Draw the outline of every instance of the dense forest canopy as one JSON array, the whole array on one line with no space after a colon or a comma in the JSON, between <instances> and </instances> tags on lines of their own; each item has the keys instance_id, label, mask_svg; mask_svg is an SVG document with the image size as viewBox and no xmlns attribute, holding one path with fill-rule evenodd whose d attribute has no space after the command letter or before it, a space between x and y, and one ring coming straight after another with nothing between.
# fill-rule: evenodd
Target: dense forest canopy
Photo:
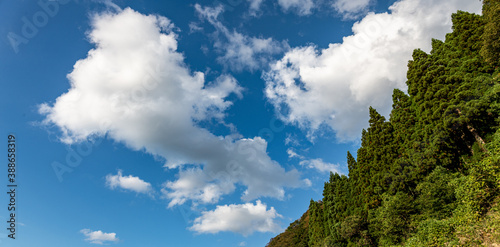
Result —
<instances>
[{"instance_id":1,"label":"dense forest canopy","mask_svg":"<svg viewBox=\"0 0 500 247\"><path fill-rule=\"evenodd\" d=\"M323 199L317 202L312 199L308 210L299 220L292 223L285 232L272 239L267 246L470 246L500 244L500 67L500 0L483 0L483 15L459 12L452 15L453 31L447 35L445 41L432 40L432 51L428 54L418 49L414 51L413 58L408 64L407 80L408 92L394 89L392 110L389 120L370 107L369 128L362 132L361 145L355 158L347 152L348 176L330 173L330 180L324 183Z\"/></svg>"}]
</instances>

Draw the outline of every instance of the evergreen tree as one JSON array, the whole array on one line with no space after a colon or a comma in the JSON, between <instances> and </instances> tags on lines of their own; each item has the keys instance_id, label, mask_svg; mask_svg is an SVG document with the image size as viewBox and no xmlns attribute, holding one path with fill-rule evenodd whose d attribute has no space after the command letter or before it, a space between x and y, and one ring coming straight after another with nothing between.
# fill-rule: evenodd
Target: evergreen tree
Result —
<instances>
[{"instance_id":1,"label":"evergreen tree","mask_svg":"<svg viewBox=\"0 0 500 247\"><path fill-rule=\"evenodd\" d=\"M312 247L321 246L325 237L325 233L323 217L323 208L322 203L315 201L311 199L309 209L309 241L308 246Z\"/></svg>"},{"instance_id":2,"label":"evergreen tree","mask_svg":"<svg viewBox=\"0 0 500 247\"><path fill-rule=\"evenodd\" d=\"M483 15L486 22L485 29L484 33L482 37L483 41L483 46L481 50L481 54L487 62L494 66L499 66L500 64L500 0L483 0Z\"/></svg>"},{"instance_id":3,"label":"evergreen tree","mask_svg":"<svg viewBox=\"0 0 500 247\"><path fill-rule=\"evenodd\" d=\"M393 108L388 121L374 109L370 107L369 128L362 131L361 146L358 150L356 160L348 151L347 160L349 176L330 173L329 181L324 184L323 201L317 202L311 200L306 219L302 219L289 227L285 233L291 235L281 235L271 241L270 246L472 246L482 243L493 243L484 232L499 226L495 219L500 218L500 127L500 78L498 65L500 41L499 32L500 0L484 0L483 16L460 11L452 16L453 32L446 35L446 41L432 40L432 51L428 54L418 49L413 52L413 59L408 64L407 80L408 93L395 89L393 93Z\"/></svg>"}]
</instances>

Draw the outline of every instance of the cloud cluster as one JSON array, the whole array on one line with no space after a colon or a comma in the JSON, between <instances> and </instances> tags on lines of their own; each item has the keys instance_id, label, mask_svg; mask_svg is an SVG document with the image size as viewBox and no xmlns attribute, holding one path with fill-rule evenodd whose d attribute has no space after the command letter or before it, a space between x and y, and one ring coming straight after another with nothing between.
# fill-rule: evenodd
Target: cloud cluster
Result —
<instances>
[{"instance_id":1,"label":"cloud cluster","mask_svg":"<svg viewBox=\"0 0 500 247\"><path fill-rule=\"evenodd\" d=\"M96 231L92 231L89 229L82 229L80 232L85 235L86 239L85 240L91 243L96 244L106 244L110 242L116 242L120 240L116 237L116 233L105 233L100 230Z\"/></svg>"},{"instance_id":2,"label":"cloud cluster","mask_svg":"<svg viewBox=\"0 0 500 247\"><path fill-rule=\"evenodd\" d=\"M223 231L229 231L239 233L245 236L252 234L254 232L278 232L282 230L276 221L276 218L281 218L282 216L278 214L274 208L272 207L268 210L266 205L257 200L255 205L251 203L241 204L236 204L217 206L215 210L203 212L201 217L195 219L194 225L189 229L198 233L217 233Z\"/></svg>"},{"instance_id":3,"label":"cloud cluster","mask_svg":"<svg viewBox=\"0 0 500 247\"><path fill-rule=\"evenodd\" d=\"M139 193L149 194L153 192L152 187L150 183L146 182L138 177L134 177L133 175L123 176L120 169L116 175L107 174L106 179L106 184L110 189L120 188L126 190L130 190Z\"/></svg>"},{"instance_id":4,"label":"cloud cluster","mask_svg":"<svg viewBox=\"0 0 500 247\"><path fill-rule=\"evenodd\" d=\"M279 42L270 38L262 38L250 37L238 32L235 30L231 31L218 20L219 15L224 11L223 6L211 7L203 7L196 3L195 9L201 19L209 22L216 30L212 36L214 39L214 47L216 51L222 54L218 59L219 63L235 71L240 71L245 70L254 71L268 65L269 62L272 55L281 53L290 47L286 42ZM257 1L252 3L252 6L257 3L259 7L261 2Z\"/></svg>"},{"instance_id":5,"label":"cloud cluster","mask_svg":"<svg viewBox=\"0 0 500 247\"><path fill-rule=\"evenodd\" d=\"M54 103L40 105L39 112L45 115L44 124L57 126L63 133L62 140L68 144L99 136L106 136L135 150L141 150L165 159L165 166L169 168L179 168L176 181L167 181L162 191L172 206L191 200L203 202L217 202L221 196L233 192L237 183L247 188L241 198L248 201L264 196L284 198L284 187L298 187L304 184L297 170L287 171L267 155L267 142L259 137L241 139L230 136L217 136L199 126L200 122L212 119L223 121L225 111L233 103L225 99L232 93L241 97L241 88L233 77L224 74L212 82L205 82L203 73L190 71L184 61L183 55L177 51L176 34L172 31L174 26L167 18L154 15L144 15L126 7L123 11L96 14L92 20L92 29L87 36L96 47L90 50L86 58L77 61L72 72L67 76L71 85L69 91L58 97ZM118 174L117 185L125 186L124 181L139 180ZM131 189L137 187L126 185Z\"/></svg>"},{"instance_id":6,"label":"cloud cluster","mask_svg":"<svg viewBox=\"0 0 500 247\"><path fill-rule=\"evenodd\" d=\"M432 38L443 39L445 34L451 31L451 14L459 9L471 12L480 12L482 2L463 0L440 1L434 0L402 0L393 4L390 8L391 13L369 14L352 26L353 35L344 38L342 43L330 44L328 48L319 50L314 46L297 47L285 54L283 58L271 65L271 70L263 75L266 82L266 96L275 107L282 120L299 126L309 131L310 137L323 126L331 128L339 141L353 141L358 139L362 129L368 126L368 107L372 106L385 115L390 112L392 88L405 89L407 62L411 57L413 49L420 48L429 52Z\"/></svg>"}]
</instances>

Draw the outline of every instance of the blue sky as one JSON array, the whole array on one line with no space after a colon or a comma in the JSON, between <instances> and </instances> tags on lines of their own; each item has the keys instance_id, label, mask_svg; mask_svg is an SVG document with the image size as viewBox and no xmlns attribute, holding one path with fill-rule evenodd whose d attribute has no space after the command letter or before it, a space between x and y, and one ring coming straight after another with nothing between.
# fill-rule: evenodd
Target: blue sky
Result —
<instances>
[{"instance_id":1,"label":"blue sky","mask_svg":"<svg viewBox=\"0 0 500 247\"><path fill-rule=\"evenodd\" d=\"M346 151L356 154L362 129L367 127L369 105L389 118L392 89L405 89L406 65L414 48L430 51L431 38L442 39L451 29L450 14L459 10L480 13L481 1L459 0L446 1L428 0L288 0L140 1L10 1L0 0L0 128L6 144L8 134L15 134L17 141L17 179L16 240L7 238L7 196L0 199L0 246L34 246L262 246L305 212L311 199L319 200L330 171L347 174ZM1 184L7 192L7 166L5 162L0 170Z\"/></svg>"}]
</instances>

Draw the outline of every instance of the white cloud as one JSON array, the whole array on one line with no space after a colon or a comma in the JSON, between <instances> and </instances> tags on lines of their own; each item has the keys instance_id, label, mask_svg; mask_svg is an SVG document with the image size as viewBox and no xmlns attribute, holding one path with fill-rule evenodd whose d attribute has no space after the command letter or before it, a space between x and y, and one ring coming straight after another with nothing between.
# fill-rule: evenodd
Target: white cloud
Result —
<instances>
[{"instance_id":1,"label":"white cloud","mask_svg":"<svg viewBox=\"0 0 500 247\"><path fill-rule=\"evenodd\" d=\"M250 4L249 8L249 12L251 16L257 16L257 15L260 11L261 6L264 0L247 0Z\"/></svg>"},{"instance_id":2,"label":"white cloud","mask_svg":"<svg viewBox=\"0 0 500 247\"><path fill-rule=\"evenodd\" d=\"M339 13L343 15L345 19L349 19L358 17L359 15L360 14L367 11L368 7L371 2L371 0L334 0L332 4L332 7Z\"/></svg>"},{"instance_id":3,"label":"white cloud","mask_svg":"<svg viewBox=\"0 0 500 247\"><path fill-rule=\"evenodd\" d=\"M100 230L96 231L92 231L89 229L81 229L83 230L79 231L87 237L85 240L91 243L96 244L102 244L100 245L110 242L117 242L120 240L116 237L116 233L105 233Z\"/></svg>"},{"instance_id":4,"label":"white cloud","mask_svg":"<svg viewBox=\"0 0 500 247\"><path fill-rule=\"evenodd\" d=\"M289 158L292 159L290 158L295 158L304 159L305 157L296 153L293 149L289 148L288 150L287 148L287 153Z\"/></svg>"},{"instance_id":5,"label":"white cloud","mask_svg":"<svg viewBox=\"0 0 500 247\"><path fill-rule=\"evenodd\" d=\"M164 185L164 189L162 189L163 194L170 200L169 207L176 205L185 203L185 201L190 199L202 203L216 203L222 195L231 193L236 188L229 178L216 179L214 182L211 182L214 178L207 174L200 168L190 168L185 170L181 170L179 174L179 179L175 181L169 181Z\"/></svg>"},{"instance_id":6,"label":"white cloud","mask_svg":"<svg viewBox=\"0 0 500 247\"><path fill-rule=\"evenodd\" d=\"M343 173L339 170L340 166L341 165L335 164L333 164L325 162L321 159L312 159L308 160L302 160L299 164L308 168L315 169L321 172L331 172L341 174Z\"/></svg>"},{"instance_id":7,"label":"white cloud","mask_svg":"<svg viewBox=\"0 0 500 247\"><path fill-rule=\"evenodd\" d=\"M308 186L312 186L312 182L308 179L304 179L304 181L307 187Z\"/></svg>"},{"instance_id":8,"label":"white cloud","mask_svg":"<svg viewBox=\"0 0 500 247\"><path fill-rule=\"evenodd\" d=\"M313 159L308 159L304 156L296 153L292 148L288 148L287 152L289 159L298 159L300 160L299 164L302 166L312 169L316 169L320 172L332 172L341 174L340 167L340 166L341 165L328 163L319 158Z\"/></svg>"},{"instance_id":9,"label":"white cloud","mask_svg":"<svg viewBox=\"0 0 500 247\"><path fill-rule=\"evenodd\" d=\"M190 30L190 33L198 32L203 30L203 28L198 25L198 24L194 22L190 22L188 25Z\"/></svg>"},{"instance_id":10,"label":"white cloud","mask_svg":"<svg viewBox=\"0 0 500 247\"><path fill-rule=\"evenodd\" d=\"M172 31L173 25L167 18L153 15L144 15L128 8L120 12L96 14L93 18L89 39L95 46L84 59L77 61L72 72L67 76L71 85L69 91L59 96L53 104L42 104L38 111L46 116L44 123L60 128L63 134L62 141L68 143L81 141L98 136L106 136L134 150L141 150L166 159L165 166L169 168L180 168L177 181L167 181L162 193L171 200L170 207L191 200L204 202L217 202L222 195L232 192L236 183L247 188L241 198L248 201L263 196L284 198L284 188L302 186L305 182L300 180L300 173L296 170L287 171L267 155L267 142L259 137L242 139L231 136L216 136L197 124L212 119L223 122L225 110L233 104L225 99L231 94L241 95L241 88L233 77L224 75L211 82L205 82L203 73L190 71L184 61L183 55L177 51L176 34ZM191 172L182 168L186 164L195 165L196 169Z\"/></svg>"},{"instance_id":11,"label":"white cloud","mask_svg":"<svg viewBox=\"0 0 500 247\"><path fill-rule=\"evenodd\" d=\"M252 203L217 206L215 210L211 211L202 212L202 216L195 218L194 225L189 229L198 233L217 233L223 231L229 231L242 234L246 236L251 234L256 231L259 232L277 232L281 231L281 227L275 222L275 218L282 218L281 217L272 206L268 211L267 209L267 205L261 203L261 201L257 200L255 205Z\"/></svg>"},{"instance_id":12,"label":"white cloud","mask_svg":"<svg viewBox=\"0 0 500 247\"><path fill-rule=\"evenodd\" d=\"M334 130L339 141L351 141L358 140L362 129L368 126L368 107L373 106L381 113L387 116L390 110L393 87L405 89L407 63L414 49L419 48L430 51L431 38L443 39L445 34L451 31L451 14L458 9L479 13L481 8L481 1L457 0L449 1L427 0L401 0L390 6L391 13L369 14L360 21L353 25L353 36L345 37L342 44L330 44L328 48L319 51L313 46L299 47L287 52L283 58L271 65L271 70L264 75L267 84L266 95L268 99L275 107L283 121L295 124L308 131L310 136L322 126L327 126Z\"/></svg>"},{"instance_id":13,"label":"white cloud","mask_svg":"<svg viewBox=\"0 0 500 247\"><path fill-rule=\"evenodd\" d=\"M311 0L278 0L278 3L285 12L292 10L297 11L295 12L299 15L309 15L312 13L312 9L315 7L315 3Z\"/></svg>"},{"instance_id":14,"label":"white cloud","mask_svg":"<svg viewBox=\"0 0 500 247\"><path fill-rule=\"evenodd\" d=\"M296 135L292 135L288 133L286 137L284 143L286 144L284 145L299 146L300 144L300 143Z\"/></svg>"},{"instance_id":15,"label":"white cloud","mask_svg":"<svg viewBox=\"0 0 500 247\"><path fill-rule=\"evenodd\" d=\"M114 189L118 187L126 190L130 190L139 193L143 193L147 194L152 193L152 188L151 184L142 180L138 177L135 177L131 175L127 176L122 176L122 172L123 171L119 170L117 175L113 175L109 174L106 177L106 184L109 188Z\"/></svg>"},{"instance_id":16,"label":"white cloud","mask_svg":"<svg viewBox=\"0 0 500 247\"><path fill-rule=\"evenodd\" d=\"M223 54L218 58L218 62L231 69L237 71L248 70L253 71L268 65L272 55L281 53L290 48L286 42L279 42L270 38L262 38L250 37L238 32L235 30L231 31L218 20L218 16L224 11L223 6L219 6L214 8L210 7L202 7L196 3L195 8L201 19L206 20L216 29L215 33L213 34L214 42L214 47L216 51Z\"/></svg>"}]
</instances>

